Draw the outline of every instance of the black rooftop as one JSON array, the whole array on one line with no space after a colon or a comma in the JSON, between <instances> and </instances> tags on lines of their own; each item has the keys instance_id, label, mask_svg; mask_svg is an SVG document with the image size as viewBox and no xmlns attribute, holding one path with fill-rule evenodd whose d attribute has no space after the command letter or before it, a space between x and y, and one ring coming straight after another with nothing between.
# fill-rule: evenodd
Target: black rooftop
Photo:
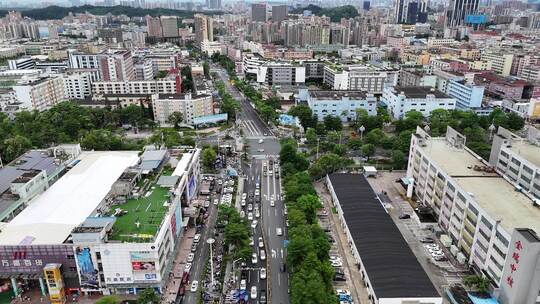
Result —
<instances>
[{"instance_id":1,"label":"black rooftop","mask_svg":"<svg viewBox=\"0 0 540 304\"><path fill-rule=\"evenodd\" d=\"M400 86L396 86L394 89L397 95L403 92L407 98L426 98L427 94L431 94L435 96L435 98L449 98L449 96L440 91L428 86L406 86L408 87Z\"/></svg>"},{"instance_id":2,"label":"black rooftop","mask_svg":"<svg viewBox=\"0 0 540 304\"><path fill-rule=\"evenodd\" d=\"M424 297L436 298L440 296L395 224L384 208L364 176L359 174L347 174L338 173L330 175L330 180L344 215L345 220L377 298L391 298Z\"/></svg>"}]
</instances>

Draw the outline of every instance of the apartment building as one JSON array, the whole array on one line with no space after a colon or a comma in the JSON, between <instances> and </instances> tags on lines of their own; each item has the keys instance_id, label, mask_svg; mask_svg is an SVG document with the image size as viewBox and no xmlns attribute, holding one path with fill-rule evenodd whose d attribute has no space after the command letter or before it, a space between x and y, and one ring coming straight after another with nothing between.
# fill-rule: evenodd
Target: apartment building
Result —
<instances>
[{"instance_id":1,"label":"apartment building","mask_svg":"<svg viewBox=\"0 0 540 304\"><path fill-rule=\"evenodd\" d=\"M134 64L135 80L150 80L154 78L154 70L153 65L151 60L145 58L139 61Z\"/></svg>"},{"instance_id":2,"label":"apartment building","mask_svg":"<svg viewBox=\"0 0 540 304\"><path fill-rule=\"evenodd\" d=\"M373 94L368 94L361 91L310 91L306 89L301 89L299 92L299 102L305 102L310 108L319 121L323 121L325 117L330 115L339 117L343 122L354 121L356 118L356 109L363 109L367 111L368 115L372 116L377 114L377 100Z\"/></svg>"},{"instance_id":3,"label":"apartment building","mask_svg":"<svg viewBox=\"0 0 540 304\"><path fill-rule=\"evenodd\" d=\"M135 79L135 74L133 60L131 51L127 50L108 50L97 54L93 54L79 53L70 51L68 55L69 67L73 69L99 69L100 80L109 81L127 81Z\"/></svg>"},{"instance_id":4,"label":"apartment building","mask_svg":"<svg viewBox=\"0 0 540 304\"><path fill-rule=\"evenodd\" d=\"M399 86L428 86L435 87L437 78L435 75L430 75L420 70L405 69L401 69L399 77Z\"/></svg>"},{"instance_id":5,"label":"apartment building","mask_svg":"<svg viewBox=\"0 0 540 304\"><path fill-rule=\"evenodd\" d=\"M417 111L422 113L427 118L433 110L440 109L453 110L456 106L456 100L446 94L431 87L405 87L397 86L395 87L389 87L385 88L382 98L382 102L388 106L389 113L396 119L401 119L408 111Z\"/></svg>"},{"instance_id":6,"label":"apartment building","mask_svg":"<svg viewBox=\"0 0 540 304\"><path fill-rule=\"evenodd\" d=\"M448 85L446 93L448 95L456 100L456 108L462 110L468 110L481 107L483 98L484 90L484 86L479 85L475 85L464 80L454 80L450 79Z\"/></svg>"},{"instance_id":7,"label":"apartment building","mask_svg":"<svg viewBox=\"0 0 540 304\"><path fill-rule=\"evenodd\" d=\"M466 138L448 126L446 137L431 137L420 128L412 135L407 172L407 176L411 182L409 194L414 192L418 201L430 207L439 225L452 241L450 251L474 270L491 279L500 290L499 298L504 303L519 304L532 304L537 302L540 287L539 280L540 276L538 248L540 241L536 233L540 228L540 211L537 200L514 182L505 174L507 166L502 164L496 168L466 147ZM540 172L528 162L535 162L540 150L537 146L534 157L525 164L513 156L519 153L512 152L507 146L492 154L499 154L498 162L508 160L509 166L518 172L517 176L523 174L531 177L531 184L540 183ZM520 160L526 159L530 156L521 154ZM500 138L500 144L504 143L505 138Z\"/></svg>"},{"instance_id":8,"label":"apartment building","mask_svg":"<svg viewBox=\"0 0 540 304\"><path fill-rule=\"evenodd\" d=\"M193 95L189 94L156 94L152 95L152 104L155 121L163 125L168 124L168 119L171 114L175 112L180 112L183 116L183 123L189 124L193 124L194 118L206 116L214 114L213 109L213 96L208 94L197 95Z\"/></svg>"},{"instance_id":9,"label":"apartment building","mask_svg":"<svg viewBox=\"0 0 540 304\"><path fill-rule=\"evenodd\" d=\"M335 90L362 90L372 94L382 94L385 82L387 77L387 73L382 71L377 70L364 65L352 65L344 66L337 64L327 64L324 68L324 75L323 82Z\"/></svg>"},{"instance_id":10,"label":"apartment building","mask_svg":"<svg viewBox=\"0 0 540 304\"><path fill-rule=\"evenodd\" d=\"M68 100L73 100L77 99L80 100L84 99L92 94L92 73L88 71L71 71L61 74L64 84L65 95Z\"/></svg>"},{"instance_id":11,"label":"apartment building","mask_svg":"<svg viewBox=\"0 0 540 304\"><path fill-rule=\"evenodd\" d=\"M92 84L94 94L159 94L173 94L181 92L181 75L173 75L175 76L154 80L130 81L108 82L99 81Z\"/></svg>"},{"instance_id":12,"label":"apartment building","mask_svg":"<svg viewBox=\"0 0 540 304\"><path fill-rule=\"evenodd\" d=\"M512 68L512 64L514 55L510 53L506 53L502 52L486 50L481 55L481 60L488 61L490 62L491 68L494 71L504 76L509 76Z\"/></svg>"},{"instance_id":13,"label":"apartment building","mask_svg":"<svg viewBox=\"0 0 540 304\"><path fill-rule=\"evenodd\" d=\"M43 111L57 104L66 100L63 79L59 76L45 76L47 77L34 78L23 80L14 86L13 87L16 99L20 104L20 109L23 110L33 111L31 110Z\"/></svg>"},{"instance_id":14,"label":"apartment building","mask_svg":"<svg viewBox=\"0 0 540 304\"><path fill-rule=\"evenodd\" d=\"M306 74L306 68L300 65L296 65L292 63L268 62L258 67L256 75L257 82L262 83L266 83L270 85L289 85L300 84L305 83Z\"/></svg>"}]
</instances>

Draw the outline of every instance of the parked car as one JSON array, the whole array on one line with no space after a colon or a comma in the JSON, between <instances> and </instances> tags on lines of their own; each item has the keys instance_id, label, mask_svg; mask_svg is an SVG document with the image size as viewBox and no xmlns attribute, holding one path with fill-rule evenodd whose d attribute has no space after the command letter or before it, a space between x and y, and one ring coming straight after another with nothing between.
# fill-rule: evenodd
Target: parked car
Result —
<instances>
[{"instance_id":1,"label":"parked car","mask_svg":"<svg viewBox=\"0 0 540 304\"><path fill-rule=\"evenodd\" d=\"M260 259L262 260L266 260L266 255L264 250L262 248L260 251Z\"/></svg>"},{"instance_id":2,"label":"parked car","mask_svg":"<svg viewBox=\"0 0 540 304\"><path fill-rule=\"evenodd\" d=\"M190 272L191 266L192 268L192 263L186 263L184 269L185 272Z\"/></svg>"},{"instance_id":3,"label":"parked car","mask_svg":"<svg viewBox=\"0 0 540 304\"><path fill-rule=\"evenodd\" d=\"M194 253L189 253L187 257L187 262L191 263L192 261L193 263L194 257Z\"/></svg>"},{"instance_id":4,"label":"parked car","mask_svg":"<svg viewBox=\"0 0 540 304\"><path fill-rule=\"evenodd\" d=\"M198 243L200 239L201 235L199 234L195 234L193 238L193 242L196 243Z\"/></svg>"},{"instance_id":5,"label":"parked car","mask_svg":"<svg viewBox=\"0 0 540 304\"><path fill-rule=\"evenodd\" d=\"M422 243L434 243L434 239L430 237L426 237L424 238L423 238L419 241Z\"/></svg>"},{"instance_id":6,"label":"parked car","mask_svg":"<svg viewBox=\"0 0 540 304\"><path fill-rule=\"evenodd\" d=\"M260 273L260 279L266 279L266 270L265 268L261 268Z\"/></svg>"},{"instance_id":7,"label":"parked car","mask_svg":"<svg viewBox=\"0 0 540 304\"><path fill-rule=\"evenodd\" d=\"M251 226L254 230L257 226L258 222L257 220L253 220Z\"/></svg>"},{"instance_id":8,"label":"parked car","mask_svg":"<svg viewBox=\"0 0 540 304\"><path fill-rule=\"evenodd\" d=\"M263 248L264 246L263 238L261 237L259 237L258 240L258 244L259 248Z\"/></svg>"},{"instance_id":9,"label":"parked car","mask_svg":"<svg viewBox=\"0 0 540 304\"><path fill-rule=\"evenodd\" d=\"M257 260L257 255L258 254L254 253L252 255L252 261L251 259L252 264L257 264L258 258Z\"/></svg>"},{"instance_id":10,"label":"parked car","mask_svg":"<svg viewBox=\"0 0 540 304\"><path fill-rule=\"evenodd\" d=\"M410 219L410 215L408 214L403 214L399 216L399 219Z\"/></svg>"}]
</instances>

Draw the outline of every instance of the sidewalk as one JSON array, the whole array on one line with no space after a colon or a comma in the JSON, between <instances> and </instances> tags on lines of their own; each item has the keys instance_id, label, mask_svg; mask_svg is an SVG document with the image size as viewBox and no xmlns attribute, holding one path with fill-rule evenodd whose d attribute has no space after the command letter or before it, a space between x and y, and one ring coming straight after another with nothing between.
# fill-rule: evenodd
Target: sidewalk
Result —
<instances>
[{"instance_id":1,"label":"sidewalk","mask_svg":"<svg viewBox=\"0 0 540 304\"><path fill-rule=\"evenodd\" d=\"M181 284L182 274L183 274L186 261L188 255L191 251L191 247L193 242L193 238L196 233L196 228L187 228L181 238L179 242L180 247L175 258L171 272L169 274L169 279L162 294L162 303L175 303Z\"/></svg>"},{"instance_id":2,"label":"sidewalk","mask_svg":"<svg viewBox=\"0 0 540 304\"><path fill-rule=\"evenodd\" d=\"M347 284L355 303L371 303L368 294L366 287L362 284L363 280L356 264L356 261L352 254L351 249L348 245L347 237L340 223L338 216L332 212L333 205L329 194L324 183L320 182L316 182L314 185L318 195L322 202L325 209L327 210L328 218L331 224L333 234L334 234L338 250L343 259L344 266L344 270L347 280Z\"/></svg>"}]
</instances>

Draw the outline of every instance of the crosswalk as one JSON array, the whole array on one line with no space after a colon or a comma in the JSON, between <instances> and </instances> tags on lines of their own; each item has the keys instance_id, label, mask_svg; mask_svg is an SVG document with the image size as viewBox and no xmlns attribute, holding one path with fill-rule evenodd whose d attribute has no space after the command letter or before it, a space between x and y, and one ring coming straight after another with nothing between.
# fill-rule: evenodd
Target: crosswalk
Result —
<instances>
[{"instance_id":1,"label":"crosswalk","mask_svg":"<svg viewBox=\"0 0 540 304\"><path fill-rule=\"evenodd\" d=\"M262 136L263 134L257 126L252 120L242 120L241 123L245 133L245 135L250 136Z\"/></svg>"}]
</instances>

